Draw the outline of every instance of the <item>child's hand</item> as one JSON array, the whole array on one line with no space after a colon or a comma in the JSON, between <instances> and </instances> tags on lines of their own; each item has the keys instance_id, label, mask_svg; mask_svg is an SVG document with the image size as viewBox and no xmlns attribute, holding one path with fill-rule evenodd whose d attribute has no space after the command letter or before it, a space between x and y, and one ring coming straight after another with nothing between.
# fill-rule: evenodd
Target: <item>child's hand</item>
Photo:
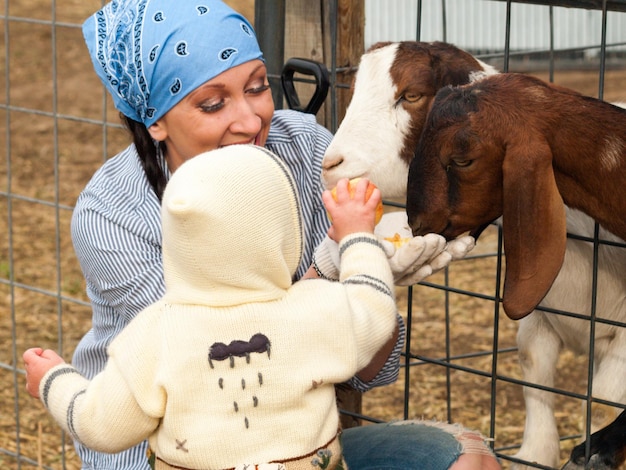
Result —
<instances>
[{"instance_id":1,"label":"child's hand","mask_svg":"<svg viewBox=\"0 0 626 470\"><path fill-rule=\"evenodd\" d=\"M352 199L351 197L348 184L348 179L342 179L338 181L336 188L336 201L329 190L323 192L322 198L327 210L331 216L333 223L328 232L329 237L338 243L347 235L358 232L366 232L373 233L376 224L375 219L376 209L382 198L380 191L376 189L371 193L370 197L366 201L366 193L369 183L366 178L362 178L357 184Z\"/></svg>"},{"instance_id":2,"label":"child's hand","mask_svg":"<svg viewBox=\"0 0 626 470\"><path fill-rule=\"evenodd\" d=\"M49 349L45 350L41 348L31 348L24 352L23 357L26 373L26 388L28 393L35 398L39 398L39 388L40 382L43 377L49 370L55 366L65 362L57 353Z\"/></svg>"}]
</instances>

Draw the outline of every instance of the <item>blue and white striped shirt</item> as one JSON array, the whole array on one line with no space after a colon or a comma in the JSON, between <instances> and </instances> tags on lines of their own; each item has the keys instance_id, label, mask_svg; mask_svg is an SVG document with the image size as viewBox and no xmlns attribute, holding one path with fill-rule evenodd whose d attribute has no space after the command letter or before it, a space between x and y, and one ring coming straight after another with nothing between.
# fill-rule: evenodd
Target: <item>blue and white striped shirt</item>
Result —
<instances>
[{"instance_id":1,"label":"blue and white striped shirt","mask_svg":"<svg viewBox=\"0 0 626 470\"><path fill-rule=\"evenodd\" d=\"M92 327L79 343L73 357L73 363L84 376L91 378L102 370L107 360L106 350L110 342L136 314L162 297L165 291L161 249L160 204L144 173L135 146L131 145L103 165L94 175L79 197L73 215L71 228L74 247L86 280L87 292L93 309ZM311 265L313 251L326 235L329 223L321 197L323 186L320 179L322 157L332 137L329 131L316 123L314 116L287 110L274 113L266 147L284 160L293 173L301 197L305 241L303 257L296 274L297 278L301 277ZM104 454L91 451L77 444L77 449L83 463L83 469L100 470L148 470L146 455L147 444L144 443L120 454ZM385 366L373 381L365 384L356 377L351 380L351 385L361 391L396 381L401 350L404 340L404 325L398 315L401 333L395 348Z\"/></svg>"}]
</instances>

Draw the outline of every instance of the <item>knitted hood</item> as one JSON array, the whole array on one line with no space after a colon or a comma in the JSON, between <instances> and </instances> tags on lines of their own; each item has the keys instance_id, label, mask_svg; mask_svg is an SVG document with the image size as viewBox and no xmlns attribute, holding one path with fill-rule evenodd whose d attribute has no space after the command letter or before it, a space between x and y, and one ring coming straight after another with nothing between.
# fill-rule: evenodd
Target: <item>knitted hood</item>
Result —
<instances>
[{"instance_id":1,"label":"knitted hood","mask_svg":"<svg viewBox=\"0 0 626 470\"><path fill-rule=\"evenodd\" d=\"M199 304L213 306L227 306L280 298L290 286L301 257L303 240L299 202L296 186L288 169L280 159L266 149L250 145L234 145L201 154L187 161L176 170L165 189L162 206L163 256L166 289L165 300L169 302Z\"/></svg>"}]
</instances>

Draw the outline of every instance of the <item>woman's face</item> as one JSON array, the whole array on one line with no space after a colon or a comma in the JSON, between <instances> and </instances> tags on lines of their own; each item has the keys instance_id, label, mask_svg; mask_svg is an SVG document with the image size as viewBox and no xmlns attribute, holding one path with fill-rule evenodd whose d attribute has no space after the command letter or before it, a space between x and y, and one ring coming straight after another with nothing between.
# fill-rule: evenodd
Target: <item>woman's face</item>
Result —
<instances>
[{"instance_id":1,"label":"woman's face","mask_svg":"<svg viewBox=\"0 0 626 470\"><path fill-rule=\"evenodd\" d=\"M266 68L261 60L252 60L228 70L203 84L184 98L148 129L154 139L165 143L166 157L170 171L174 171L185 161L201 153L221 147L234 144L255 144L264 147L269 131L270 123L274 110L272 95L268 82Z\"/></svg>"}]
</instances>

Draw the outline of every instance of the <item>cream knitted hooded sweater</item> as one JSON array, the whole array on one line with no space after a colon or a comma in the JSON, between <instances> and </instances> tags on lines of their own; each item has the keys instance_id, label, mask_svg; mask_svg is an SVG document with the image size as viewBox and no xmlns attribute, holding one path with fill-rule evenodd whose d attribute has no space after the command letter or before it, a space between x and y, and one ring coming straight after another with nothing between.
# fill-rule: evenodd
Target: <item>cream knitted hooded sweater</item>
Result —
<instances>
[{"instance_id":1,"label":"cream knitted hooded sweater","mask_svg":"<svg viewBox=\"0 0 626 470\"><path fill-rule=\"evenodd\" d=\"M257 464L303 457L333 440L339 425L333 384L345 381L369 363L375 353L390 338L397 322L392 275L385 255L375 236L366 233L354 234L341 241L341 282L314 279L291 283L303 249L298 198L290 173L280 160L264 148L249 146L231 146L195 157L182 165L169 181L162 203L163 251L166 291L164 298L139 314L110 344L108 366L90 382L68 364L55 367L41 380L41 400L65 431L88 447L104 452L118 452L148 438L153 452L171 465L194 469L228 469L244 463Z\"/></svg>"}]
</instances>

